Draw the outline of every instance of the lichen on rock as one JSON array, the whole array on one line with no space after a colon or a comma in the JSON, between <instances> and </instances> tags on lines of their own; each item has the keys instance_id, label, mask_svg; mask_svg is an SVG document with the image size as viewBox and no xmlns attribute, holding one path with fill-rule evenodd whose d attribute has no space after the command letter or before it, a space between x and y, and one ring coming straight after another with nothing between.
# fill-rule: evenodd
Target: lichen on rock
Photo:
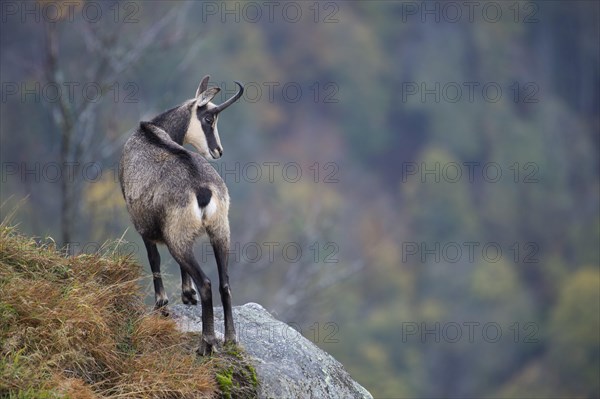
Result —
<instances>
[{"instance_id":1,"label":"lichen on rock","mask_svg":"<svg viewBox=\"0 0 600 399\"><path fill-rule=\"evenodd\" d=\"M258 394L259 398L372 398L371 394L353 379L340 363L330 355L319 348L287 324L276 319L260 305L254 302L233 308L238 342L254 364L259 381ZM174 305L171 309L171 314L183 332L201 332L201 309L197 306ZM223 308L215 308L215 328L222 339L223 319Z\"/></svg>"}]
</instances>

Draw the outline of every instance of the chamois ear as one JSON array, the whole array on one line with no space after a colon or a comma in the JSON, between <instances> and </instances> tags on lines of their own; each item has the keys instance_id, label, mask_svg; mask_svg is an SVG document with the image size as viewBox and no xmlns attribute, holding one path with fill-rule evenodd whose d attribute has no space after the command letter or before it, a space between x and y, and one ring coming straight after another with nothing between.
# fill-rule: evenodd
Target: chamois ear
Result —
<instances>
[{"instance_id":1,"label":"chamois ear","mask_svg":"<svg viewBox=\"0 0 600 399\"><path fill-rule=\"evenodd\" d=\"M208 86L208 82L210 77L209 75L206 75L202 80L197 89L195 97L198 98L201 93L207 90Z\"/></svg>"},{"instance_id":2,"label":"chamois ear","mask_svg":"<svg viewBox=\"0 0 600 399\"><path fill-rule=\"evenodd\" d=\"M217 87L213 87L208 89L201 92L197 98L198 99L197 104L198 108L205 105L212 100L221 89Z\"/></svg>"}]
</instances>

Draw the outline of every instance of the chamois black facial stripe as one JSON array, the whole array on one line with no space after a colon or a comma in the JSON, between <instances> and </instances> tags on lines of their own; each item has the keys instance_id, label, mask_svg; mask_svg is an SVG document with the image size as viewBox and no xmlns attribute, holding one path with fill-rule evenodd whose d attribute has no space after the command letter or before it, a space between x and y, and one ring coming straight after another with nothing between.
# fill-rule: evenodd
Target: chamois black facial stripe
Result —
<instances>
[{"instance_id":1,"label":"chamois black facial stripe","mask_svg":"<svg viewBox=\"0 0 600 399\"><path fill-rule=\"evenodd\" d=\"M203 130L204 130L207 141L208 146L210 150L215 150L218 146L214 132L213 126L206 124L203 123Z\"/></svg>"},{"instance_id":2,"label":"chamois black facial stripe","mask_svg":"<svg viewBox=\"0 0 600 399\"><path fill-rule=\"evenodd\" d=\"M209 150L213 150L217 148L218 144L214 132L214 118L212 123L208 123L205 121L206 117L210 115L213 118L217 117L211 113L206 106L202 106L197 108L196 115L200 122L207 141L207 143Z\"/></svg>"}]
</instances>

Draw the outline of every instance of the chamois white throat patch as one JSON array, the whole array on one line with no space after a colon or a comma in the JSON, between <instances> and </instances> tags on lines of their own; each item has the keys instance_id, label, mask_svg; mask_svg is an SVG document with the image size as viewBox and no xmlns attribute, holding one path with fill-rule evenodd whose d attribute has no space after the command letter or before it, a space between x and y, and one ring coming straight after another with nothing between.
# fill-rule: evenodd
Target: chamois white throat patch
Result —
<instances>
[{"instance_id":1,"label":"chamois white throat patch","mask_svg":"<svg viewBox=\"0 0 600 399\"><path fill-rule=\"evenodd\" d=\"M192 109L190 120L187 131L184 137L184 144L191 144L202 156L209 157L209 150L207 140L201 124L196 115L195 108L195 104Z\"/></svg>"}]
</instances>

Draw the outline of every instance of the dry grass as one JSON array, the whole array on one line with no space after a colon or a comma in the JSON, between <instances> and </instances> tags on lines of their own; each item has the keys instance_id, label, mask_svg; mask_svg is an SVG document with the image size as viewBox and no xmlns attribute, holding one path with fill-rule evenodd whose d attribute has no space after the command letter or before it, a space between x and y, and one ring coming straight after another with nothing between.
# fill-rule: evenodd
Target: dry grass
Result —
<instances>
[{"instance_id":1,"label":"dry grass","mask_svg":"<svg viewBox=\"0 0 600 399\"><path fill-rule=\"evenodd\" d=\"M138 283L141 273L140 266L129 257L112 255L110 248L105 247L103 255L62 256L51 243L42 245L29 238L19 235L14 228L2 223L0 227L0 397L29 398L60 397L83 398L202 398L218 396L215 376L220 368L215 359L203 360L195 356L186 337L176 329L175 323L156 314L146 314Z\"/></svg>"}]
</instances>

